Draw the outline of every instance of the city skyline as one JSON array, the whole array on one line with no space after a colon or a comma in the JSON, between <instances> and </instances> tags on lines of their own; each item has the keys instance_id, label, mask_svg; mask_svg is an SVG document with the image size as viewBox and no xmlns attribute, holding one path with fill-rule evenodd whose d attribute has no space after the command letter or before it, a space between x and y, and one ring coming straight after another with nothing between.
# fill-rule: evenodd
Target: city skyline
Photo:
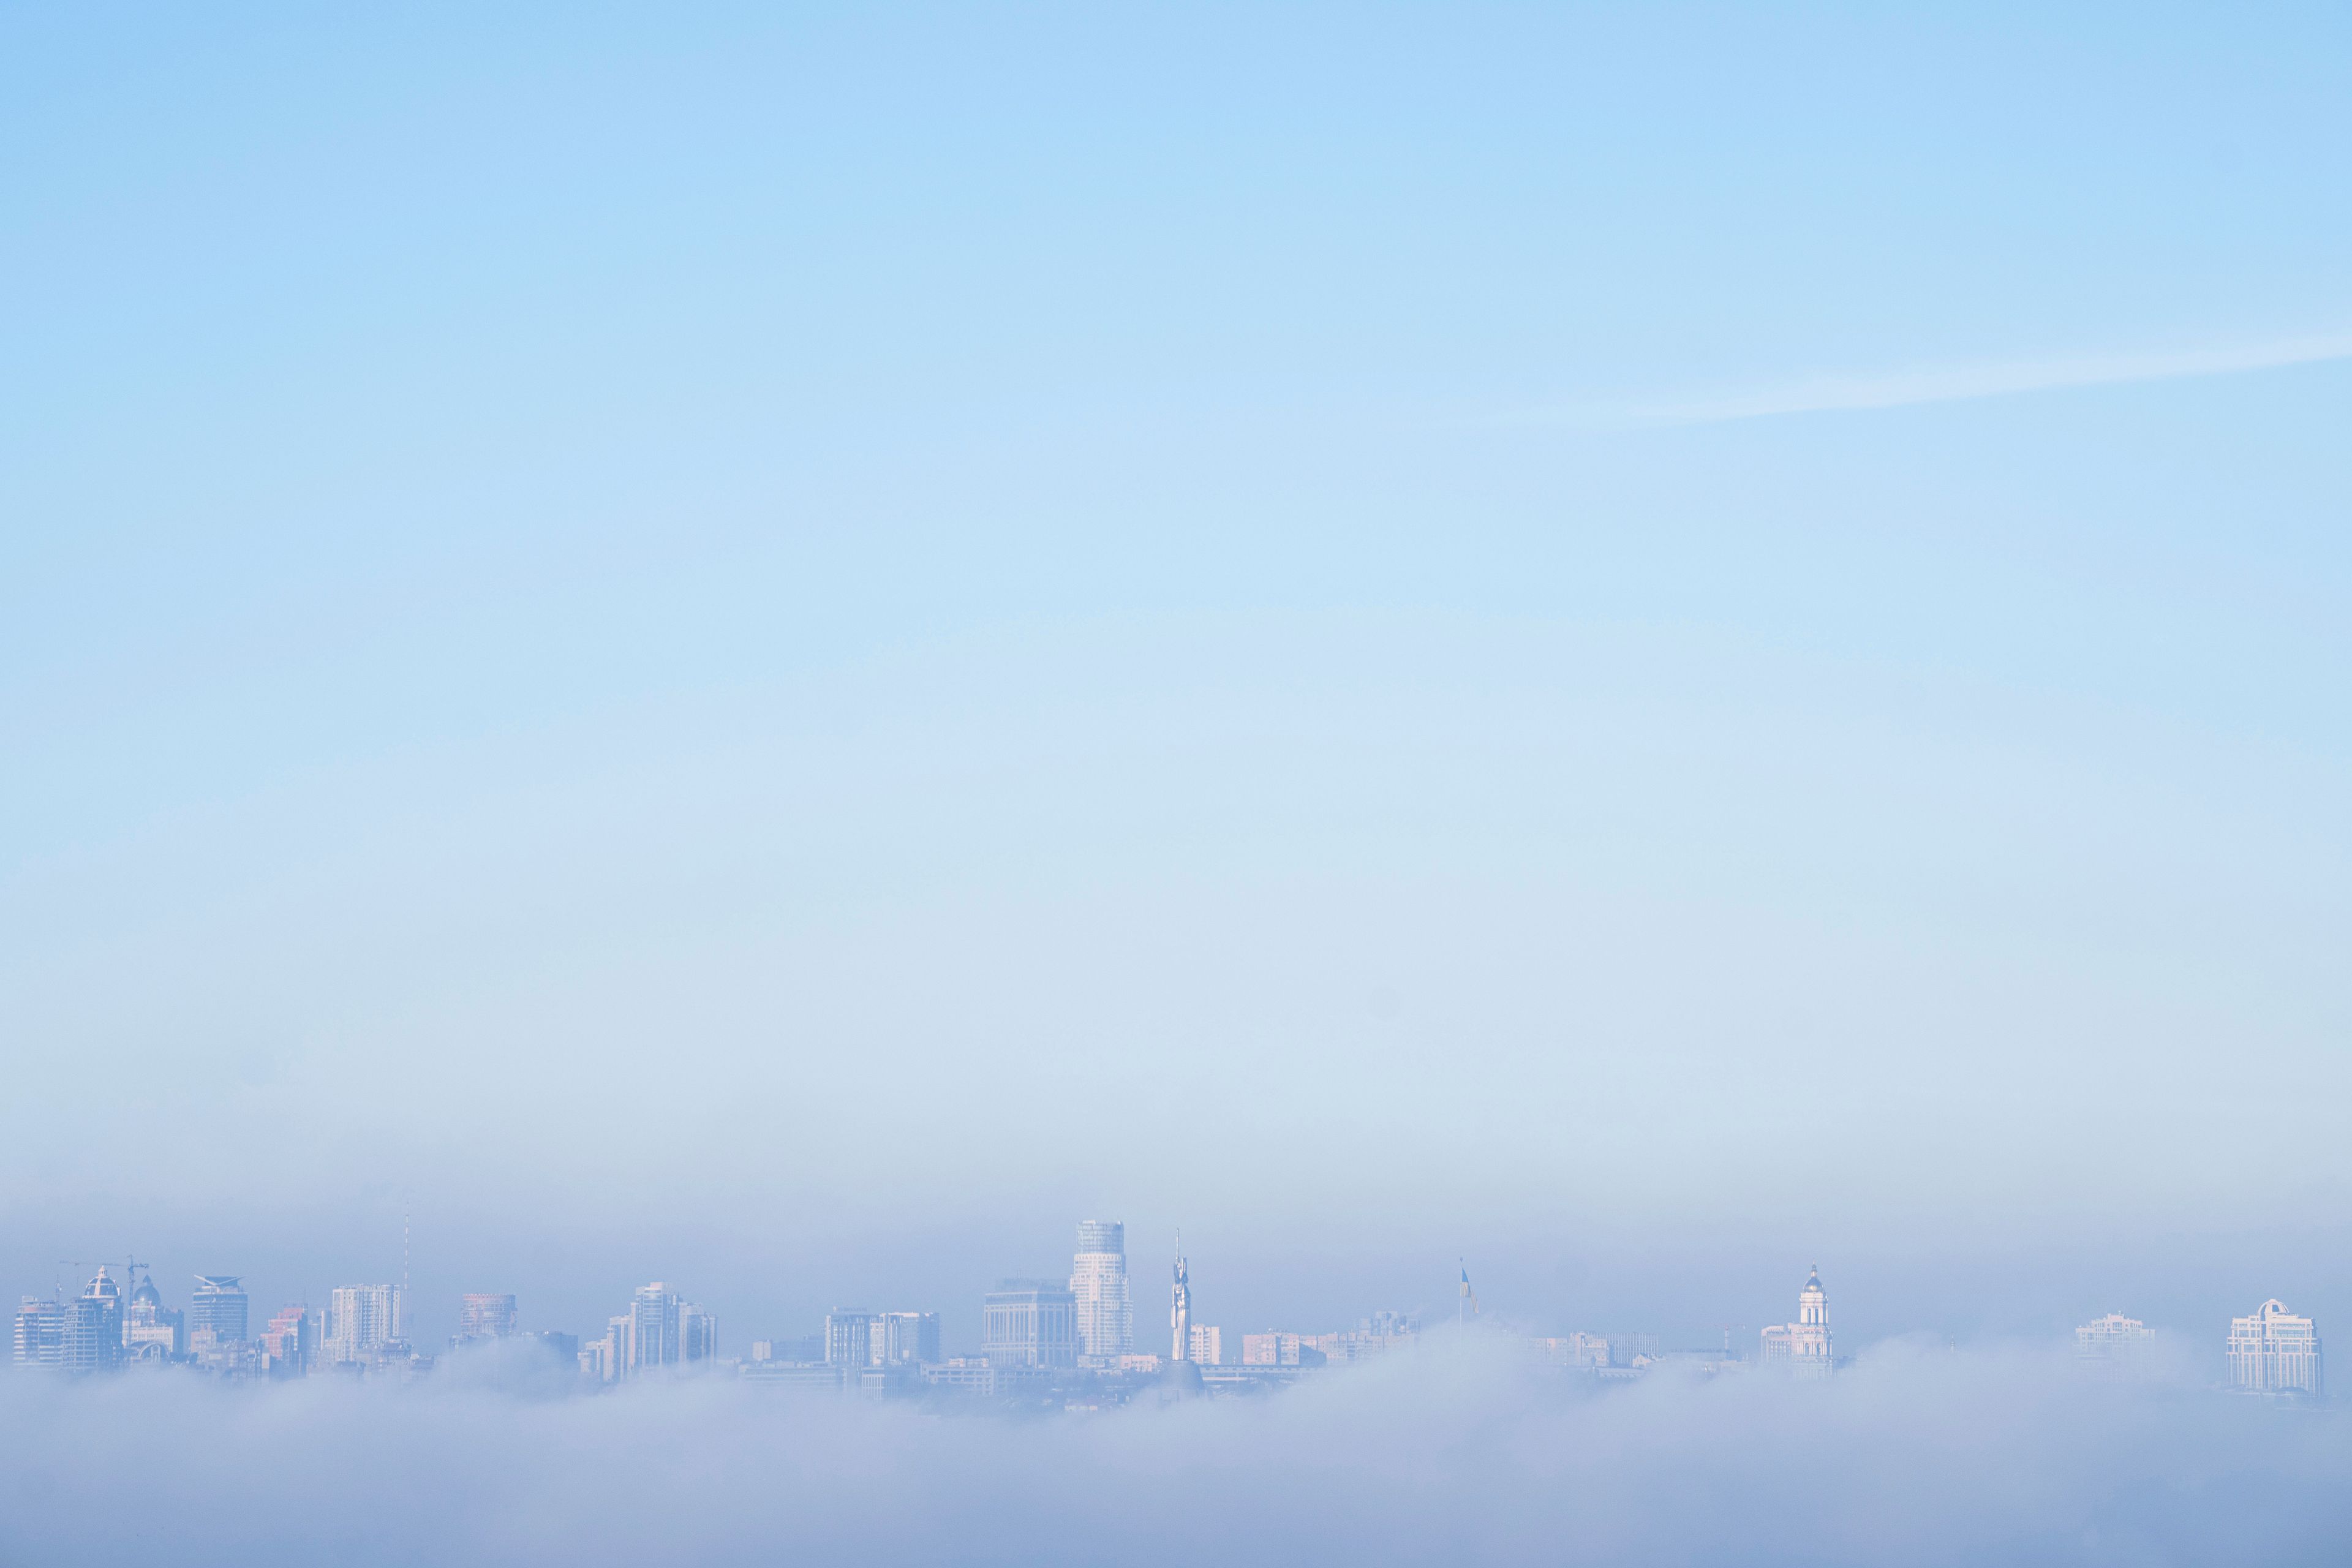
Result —
<instances>
[{"instance_id":1,"label":"city skyline","mask_svg":"<svg viewBox=\"0 0 2352 1568\"><path fill-rule=\"evenodd\" d=\"M1959 1288L1985 1282L1966 1258L1931 1273L1874 1257L1859 1283L1868 1310L1857 1324L1850 1289L1841 1320L1864 1343L1918 1331L1971 1339L2061 1336L2125 1299L2175 1332L2242 1314L2250 1278L2328 1315L2328 1291L2313 1289L2334 1267L2324 1256L2284 1269L2257 1253L2206 1260L2211 1283L2184 1294L2165 1269L2116 1268L2104 1285L2050 1292L2040 1300L2021 1302L2013 1278L1998 1293L2004 1315L1964 1315L1952 1310ZM1773 1258L1753 1246L1726 1249L1724 1261L1693 1269L1689 1258L1632 1259L1613 1267L1632 1279L1607 1291L1591 1288L1580 1267L1528 1269L1528 1259L1499 1251L1478 1258L1481 1281L1504 1280L1516 1316L1538 1331L1564 1332L1595 1321L1649 1323L1669 1342L1699 1345L1717 1338L1727 1324L1751 1338L1787 1310L1768 1284ZM1345 1289L1286 1270L1297 1258L1234 1251L1231 1267L1213 1276L1192 1321L1225 1327L1297 1314L1343 1323L1382 1303L1451 1317L1455 1307L1456 1260L1424 1258L1365 1274ZM715 1314L741 1326L734 1349L755 1338L784 1339L818 1331L845 1292L813 1278L804 1264L782 1271L795 1288L791 1293L743 1288L704 1292ZM608 1300L636 1289L625 1274L602 1287L561 1268L531 1271L514 1292L551 1308L589 1340L603 1336ZM864 1299L940 1301L1005 1277L983 1257L950 1271L919 1265L936 1241L929 1237L908 1242L898 1281L858 1292ZM427 1286L403 1310L422 1311L416 1342L440 1344L464 1331L464 1301L482 1282L477 1271L448 1272L427 1250ZM255 1325L289 1302L324 1310L335 1286L269 1281L249 1309ZM48 1265L19 1275L16 1293L76 1293L71 1269ZM943 1334L959 1353L981 1353L980 1322L947 1314ZM708 1262L684 1272L707 1281L725 1269ZM1163 1352L1164 1326L1136 1349ZM394 1215L391 1260L397 1270L401 1220ZM176 1247L164 1275L179 1266Z\"/></svg>"},{"instance_id":2,"label":"city skyline","mask_svg":"<svg viewBox=\"0 0 2352 1568\"><path fill-rule=\"evenodd\" d=\"M1196 1322L1181 1237L1171 1270L1171 1342L1160 1350L1104 1354L1086 1349L1087 1289L1096 1290L1097 1325L1117 1319L1103 1309L1104 1259L1123 1257L1123 1223L1091 1220L1078 1223L1079 1248L1071 1282L1002 1278L980 1300L978 1354L951 1354L937 1310L832 1309L816 1334L752 1338L740 1354L723 1354L717 1317L660 1281L639 1287L595 1340L550 1326L523 1330L513 1293L466 1292L449 1352L508 1339L530 1339L586 1386L616 1384L677 1371L725 1370L794 1387L816 1387L819 1368L851 1393L857 1376L907 1375L868 1388L902 1394L922 1385L999 1394L1029 1386L1013 1376L1156 1378L1183 1370L1197 1392L1200 1371L1230 1386L1229 1368L1310 1370L1359 1361L1421 1333L1422 1314L1374 1310L1354 1328L1331 1331L1240 1328ZM182 1363L213 1373L272 1377L324 1371L430 1373L436 1351L408 1337L404 1287L337 1286L322 1310L289 1303L248 1343L249 1297L236 1276L199 1275L188 1311L166 1307L146 1267L131 1260L119 1280L104 1264L79 1294L23 1295L14 1328L14 1364L84 1373L111 1371L141 1362ZM1528 1320L1486 1315L1461 1262L1454 1318L1459 1325L1519 1337L1544 1363L1633 1373L1656 1364L1716 1367L1750 1365L1803 1379L1827 1377L1856 1358L1837 1351L1818 1264L1797 1294L1796 1320L1759 1330L1753 1346L1738 1346L1727 1324L1721 1347L1669 1347L1655 1331L1547 1333ZM2221 1385L2232 1392L2325 1399L2323 1342L2314 1322L2274 1300L2229 1323ZM2159 1330L2111 1310L2073 1329L2074 1360L2112 1372L2147 1375L2157 1364Z\"/></svg>"}]
</instances>

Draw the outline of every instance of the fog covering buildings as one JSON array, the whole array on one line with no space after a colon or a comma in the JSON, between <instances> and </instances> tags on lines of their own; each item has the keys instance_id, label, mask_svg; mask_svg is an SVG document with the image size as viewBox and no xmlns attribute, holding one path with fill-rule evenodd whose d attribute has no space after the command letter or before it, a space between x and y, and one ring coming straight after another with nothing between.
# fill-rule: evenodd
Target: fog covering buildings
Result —
<instances>
[{"instance_id":1,"label":"fog covering buildings","mask_svg":"<svg viewBox=\"0 0 2352 1568\"><path fill-rule=\"evenodd\" d=\"M589 1568L677 1560L730 1567L789 1561L925 1563L1037 1562L1243 1568L1339 1561L1367 1567L1703 1563L1739 1568L2110 1568L2145 1563L2327 1563L2340 1559L2352 1436L2341 1421L2296 1419L2272 1401L2183 1398L2171 1387L2067 1384L2067 1349L1885 1344L1838 1378L1643 1376L1600 1390L1542 1371L1505 1333L1444 1328L1353 1374L1306 1373L1278 1395L1164 1403L1152 1386L1128 1405L1066 1420L941 1419L929 1408L650 1376L605 1395L551 1405L530 1390L439 1375L372 1397L363 1380L316 1378L299 1398L199 1376L0 1377L0 1468L11 1488L0 1521L0 1563L111 1562L170 1521L175 1561L200 1568L263 1568L331 1561L342 1568L477 1568L542 1561Z\"/></svg>"},{"instance_id":2,"label":"fog covering buildings","mask_svg":"<svg viewBox=\"0 0 2352 1568\"><path fill-rule=\"evenodd\" d=\"M1211 1393L1272 1387L1319 1369L1381 1359L1420 1343L1423 1324L1413 1313L1374 1312L1350 1330L1323 1332L1270 1329L1229 1336L1222 1327L1192 1321L1192 1280L1180 1241L1171 1270L1167 1351L1090 1355L1080 1332L1090 1315L1100 1344L1111 1344L1125 1305L1124 1227L1115 1222L1085 1221L1074 1271L1087 1297L1055 1279L1005 1279L981 1298L979 1355L946 1357L937 1312L835 1308L815 1335L754 1341L740 1360L723 1357L717 1318L659 1280L639 1288L600 1338L589 1342L552 1329L522 1336L515 1296L475 1291L459 1299L454 1350L522 1337L592 1384L626 1382L666 1372L729 1372L764 1384L904 1396L932 1389L989 1396L1122 1402L1163 1373ZM133 1363L180 1363L226 1375L298 1376L316 1370L421 1376L434 1365L407 1343L404 1290L388 1284L334 1287L321 1310L287 1304L250 1340L240 1337L249 1303L237 1276L200 1275L184 1311L169 1307L150 1275L132 1273L127 1294L111 1266L100 1266L79 1293L23 1297L14 1325L11 1357L17 1367L90 1373ZM2316 1325L2274 1299L2231 1323L2226 1343L2227 1386L2235 1391L2308 1400L2326 1395L2323 1350ZM1748 1368L1726 1335L1723 1348L1662 1350L1654 1334L1613 1331L1511 1337L1537 1363L1607 1380L1669 1367L1715 1375ZM1833 1352L1826 1289L1814 1268L1799 1292L1796 1321L1763 1329L1755 1366L1803 1378L1826 1376L1843 1363ZM2111 1312L2074 1331L2074 1360L2099 1368L2146 1370L2157 1336L2141 1320ZM1485 1331L1464 1268L1458 1321L1465 1332Z\"/></svg>"},{"instance_id":3,"label":"fog covering buildings","mask_svg":"<svg viewBox=\"0 0 2352 1568\"><path fill-rule=\"evenodd\" d=\"M965 1518L986 1517L990 1531L1076 1533L1089 1563L1285 1564L1340 1553L1360 1564L1715 1562L1787 1568L2163 1561L2329 1562L2347 1519L2336 1490L2294 1478L2352 1478L2352 1431L2291 1414L2325 1392L2316 1326L2273 1300L2231 1327L2230 1383L2272 1398L2184 1397L2179 1380L2097 1375L2141 1356L2154 1337L2138 1320L2109 1313L2041 1351L1882 1343L1830 1380L1828 1299L1816 1269L1801 1289L1786 1356L1665 1349L1646 1333L1525 1335L1495 1310L1427 1331L1415 1313L1371 1313L1344 1331L1250 1331L1225 1363L1217 1327L1190 1322L1193 1273L1181 1250L1170 1274L1170 1351L1080 1365L1076 1295L1058 1280L1005 1280L975 1303L986 1355L942 1357L937 1313L842 1307L813 1336L756 1342L740 1363L718 1355L718 1322L663 1280L635 1289L600 1342L525 1331L515 1298L478 1292L452 1303L468 1330L444 1365L394 1349L352 1364L326 1361L315 1337L327 1320L404 1326L407 1305L382 1287L339 1287L326 1310L283 1306L251 1344L207 1337L210 1354L117 1356L113 1372L69 1375L71 1308L93 1321L121 1297L124 1336L167 1333L172 1308L149 1279L93 1278L76 1293L26 1298L15 1326L22 1373L0 1382L0 1456L16 1490L0 1519L0 1561L58 1562L59 1496L107 1497L138 1473L142 1510L236 1543L239 1564L315 1560L329 1539L339 1564L428 1561L454 1568L540 1557L595 1568L670 1552L700 1562L975 1560ZM112 1456L132 1409L142 1443L170 1434L172 1467L93 1463L63 1477L57 1455ZM341 1465L373 1443L402 1451L398 1485L355 1490ZM237 1380L315 1373L309 1396L207 1404ZM1755 1546L1800 1526L1822 1533L1798 1552ZM2033 1551L2042 1539L2100 1542L2100 1553ZM232 1561L200 1541L178 1555L199 1565ZM390 1373L393 1396L359 1400L359 1388ZM1706 1508L1658 1506L1694 1494Z\"/></svg>"},{"instance_id":4,"label":"fog covering buildings","mask_svg":"<svg viewBox=\"0 0 2352 1568\"><path fill-rule=\"evenodd\" d=\"M716 1317L681 1297L665 1282L654 1281L635 1290L625 1311L610 1319L603 1338L580 1345L575 1354L580 1371L599 1383L617 1383L682 1366L699 1366L713 1361L719 1353L719 1330Z\"/></svg>"}]
</instances>

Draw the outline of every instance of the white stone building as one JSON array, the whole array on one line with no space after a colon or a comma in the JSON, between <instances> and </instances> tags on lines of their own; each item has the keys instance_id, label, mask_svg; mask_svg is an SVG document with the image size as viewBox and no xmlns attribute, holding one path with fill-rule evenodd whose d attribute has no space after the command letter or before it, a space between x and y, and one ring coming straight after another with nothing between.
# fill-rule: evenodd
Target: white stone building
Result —
<instances>
[{"instance_id":1,"label":"white stone building","mask_svg":"<svg viewBox=\"0 0 2352 1568\"><path fill-rule=\"evenodd\" d=\"M403 1342L404 1294L397 1285L377 1284L338 1287L330 1291L320 1350L320 1363L331 1366L368 1363Z\"/></svg>"},{"instance_id":2,"label":"white stone building","mask_svg":"<svg viewBox=\"0 0 2352 1568\"><path fill-rule=\"evenodd\" d=\"M1826 1309L1826 1296L1815 1266L1801 1293L1799 1320L1793 1323L1766 1327L1762 1331L1762 1360L1769 1365L1781 1365L1802 1376L1828 1376L1833 1369L1832 1343Z\"/></svg>"},{"instance_id":3,"label":"white stone building","mask_svg":"<svg viewBox=\"0 0 2352 1568\"><path fill-rule=\"evenodd\" d=\"M2151 1353L2156 1333L2140 1321L2117 1313L2109 1313L2076 1329L2076 1356L2082 1361L2107 1366L2128 1367L2141 1363Z\"/></svg>"},{"instance_id":4,"label":"white stone building","mask_svg":"<svg viewBox=\"0 0 2352 1568\"><path fill-rule=\"evenodd\" d=\"M2290 1313L2282 1302L2274 1299L2263 1302L2255 1314L2232 1320L2227 1348L2231 1388L2251 1393L2303 1394L2315 1397L2325 1394L2323 1349L2312 1319Z\"/></svg>"}]
</instances>

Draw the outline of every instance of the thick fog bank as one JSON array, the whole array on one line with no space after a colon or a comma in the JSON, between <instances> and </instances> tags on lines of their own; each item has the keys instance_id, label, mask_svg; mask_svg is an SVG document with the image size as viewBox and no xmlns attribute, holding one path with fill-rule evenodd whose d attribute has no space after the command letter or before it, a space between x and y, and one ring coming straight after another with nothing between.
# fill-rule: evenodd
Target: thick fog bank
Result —
<instances>
[{"instance_id":1,"label":"thick fog bank","mask_svg":"<svg viewBox=\"0 0 2352 1568\"><path fill-rule=\"evenodd\" d=\"M1881 1346L1832 1383L1806 1384L1751 1373L1702 1383L1664 1376L1599 1391L1536 1373L1500 1346L1439 1338L1387 1364L1330 1374L1275 1396L1021 1420L776 1394L723 1381L638 1387L574 1399L475 1364L406 1388L331 1382L239 1388L163 1375L72 1384L34 1375L0 1380L0 1563L65 1563L162 1553L177 1565L766 1563L827 1558L865 1563L2144 1563L2341 1562L2352 1545L2352 1427L2330 1411L2234 1399L2176 1379L2122 1385L2084 1379L2056 1352Z\"/></svg>"}]
</instances>

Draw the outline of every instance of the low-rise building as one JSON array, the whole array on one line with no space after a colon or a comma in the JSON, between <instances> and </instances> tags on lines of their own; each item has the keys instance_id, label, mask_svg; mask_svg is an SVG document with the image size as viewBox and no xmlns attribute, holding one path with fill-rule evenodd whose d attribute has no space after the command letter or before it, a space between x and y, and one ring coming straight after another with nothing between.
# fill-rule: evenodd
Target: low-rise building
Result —
<instances>
[{"instance_id":1,"label":"low-rise building","mask_svg":"<svg viewBox=\"0 0 2352 1568\"><path fill-rule=\"evenodd\" d=\"M1567 1335L1534 1338L1529 1346L1543 1360L1555 1365L1574 1368L1591 1368L1610 1365L1611 1343L1605 1336L1578 1331Z\"/></svg>"},{"instance_id":2,"label":"low-rise building","mask_svg":"<svg viewBox=\"0 0 2352 1568\"><path fill-rule=\"evenodd\" d=\"M1261 1333L1246 1333L1242 1336L1242 1364L1247 1366L1316 1366L1325 1364L1328 1357L1316 1342L1318 1336L1273 1331Z\"/></svg>"},{"instance_id":3,"label":"low-rise building","mask_svg":"<svg viewBox=\"0 0 2352 1568\"><path fill-rule=\"evenodd\" d=\"M997 1390L997 1365L985 1357L960 1357L924 1366L921 1374L935 1386L958 1389L978 1394L993 1394Z\"/></svg>"}]
</instances>

